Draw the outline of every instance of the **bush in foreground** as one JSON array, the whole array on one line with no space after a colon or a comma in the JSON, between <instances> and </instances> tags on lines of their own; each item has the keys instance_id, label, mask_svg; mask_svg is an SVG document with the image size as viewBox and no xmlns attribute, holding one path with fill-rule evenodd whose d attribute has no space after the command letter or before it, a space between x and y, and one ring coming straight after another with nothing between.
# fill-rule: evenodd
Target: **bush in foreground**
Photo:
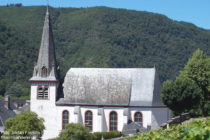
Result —
<instances>
[{"instance_id":1,"label":"bush in foreground","mask_svg":"<svg viewBox=\"0 0 210 140\"><path fill-rule=\"evenodd\" d=\"M122 135L122 133L117 131L112 131L110 132L97 132L93 133L93 136L94 140L101 140L102 136L103 136L104 139L109 139L119 137L123 136Z\"/></svg>"},{"instance_id":2,"label":"bush in foreground","mask_svg":"<svg viewBox=\"0 0 210 140\"><path fill-rule=\"evenodd\" d=\"M65 130L64 130L60 133L58 138L52 139L50 140L101 140L102 136L103 136L104 139L109 139L119 137L123 135L121 133L117 131L107 132L99 132L91 133L89 129L87 128L86 128L80 124L71 123L67 125Z\"/></svg>"},{"instance_id":3,"label":"bush in foreground","mask_svg":"<svg viewBox=\"0 0 210 140\"><path fill-rule=\"evenodd\" d=\"M44 121L43 119L38 117L36 113L28 111L24 111L26 112L21 112L21 113L12 118L9 118L6 122L6 128L4 132L4 136L2 136L6 139L28 139L33 137L34 138L39 139L42 135L45 128L43 123Z\"/></svg>"},{"instance_id":4,"label":"bush in foreground","mask_svg":"<svg viewBox=\"0 0 210 140\"><path fill-rule=\"evenodd\" d=\"M210 117L208 118L199 119L193 120L194 121L182 125L174 126L168 129L163 130L161 129L151 131L147 133L143 133L139 134L138 135L128 139L131 140L209 140L210 138Z\"/></svg>"},{"instance_id":5,"label":"bush in foreground","mask_svg":"<svg viewBox=\"0 0 210 140\"><path fill-rule=\"evenodd\" d=\"M92 138L93 137L88 128L86 128L84 127L80 124L71 123L67 125L65 130L64 130L60 133L58 138L56 139L59 140L91 140Z\"/></svg>"}]
</instances>

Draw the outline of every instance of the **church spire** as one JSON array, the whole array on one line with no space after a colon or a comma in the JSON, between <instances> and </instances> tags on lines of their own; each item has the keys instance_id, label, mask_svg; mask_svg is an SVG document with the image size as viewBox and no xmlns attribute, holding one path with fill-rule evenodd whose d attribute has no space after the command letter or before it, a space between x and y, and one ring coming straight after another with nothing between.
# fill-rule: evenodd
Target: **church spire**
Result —
<instances>
[{"instance_id":1,"label":"church spire","mask_svg":"<svg viewBox=\"0 0 210 140\"><path fill-rule=\"evenodd\" d=\"M31 80L33 80L35 76L36 78L34 79L44 79L53 79L57 80L57 75L55 51L54 44L52 29L50 18L50 13L49 15L48 6L47 8L45 18L42 35L41 44L39 52L38 60L36 66L35 64L33 76Z\"/></svg>"}]
</instances>

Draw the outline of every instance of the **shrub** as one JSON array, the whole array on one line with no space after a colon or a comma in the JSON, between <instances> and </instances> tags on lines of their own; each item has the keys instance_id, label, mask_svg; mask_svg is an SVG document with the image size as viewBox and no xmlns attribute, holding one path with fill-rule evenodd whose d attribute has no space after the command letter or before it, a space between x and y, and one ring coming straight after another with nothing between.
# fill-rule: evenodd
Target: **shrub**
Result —
<instances>
[{"instance_id":1,"label":"shrub","mask_svg":"<svg viewBox=\"0 0 210 140\"><path fill-rule=\"evenodd\" d=\"M103 136L104 139L109 139L119 137L123 136L122 135L122 133L117 131L113 131L109 132L97 132L93 133L94 140L101 140L102 136Z\"/></svg>"},{"instance_id":2,"label":"shrub","mask_svg":"<svg viewBox=\"0 0 210 140\"><path fill-rule=\"evenodd\" d=\"M33 112L27 111L23 112L21 112L21 113L12 118L7 119L6 122L6 128L4 132L4 137L5 139L9 138L14 139L23 139L20 137L26 137L26 139L31 138L35 138L39 139L42 135L43 134L43 130L45 129L44 125L44 121L41 117L40 119L37 114Z\"/></svg>"},{"instance_id":3,"label":"shrub","mask_svg":"<svg viewBox=\"0 0 210 140\"><path fill-rule=\"evenodd\" d=\"M71 123L67 125L65 130L64 130L60 133L58 138L56 139L59 140L90 140L92 139L92 135L89 130L89 129L84 127L80 124Z\"/></svg>"},{"instance_id":4,"label":"shrub","mask_svg":"<svg viewBox=\"0 0 210 140\"><path fill-rule=\"evenodd\" d=\"M210 116L209 118L199 119L193 120L193 121L183 125L174 126L168 129L163 130L161 129L150 131L148 133L144 133L138 134L138 135L128 139L131 140L170 140L209 140L210 138Z\"/></svg>"}]
</instances>

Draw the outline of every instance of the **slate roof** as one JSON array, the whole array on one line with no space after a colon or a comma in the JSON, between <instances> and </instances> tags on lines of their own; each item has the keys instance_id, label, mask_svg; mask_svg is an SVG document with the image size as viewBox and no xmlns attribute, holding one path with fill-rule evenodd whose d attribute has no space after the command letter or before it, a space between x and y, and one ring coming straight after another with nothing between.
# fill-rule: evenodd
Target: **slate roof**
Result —
<instances>
[{"instance_id":1,"label":"slate roof","mask_svg":"<svg viewBox=\"0 0 210 140\"><path fill-rule=\"evenodd\" d=\"M20 112L25 111L30 109L30 103L25 103L27 102L26 100L14 99L10 99L9 109L8 107L7 109L4 105L4 101L0 101L0 127L4 127L5 126L5 122L7 119L15 116L17 112ZM23 107L19 107L20 104Z\"/></svg>"},{"instance_id":2,"label":"slate roof","mask_svg":"<svg viewBox=\"0 0 210 140\"><path fill-rule=\"evenodd\" d=\"M147 131L147 129L143 127L140 123L132 122L128 124L125 124L123 127L122 133L126 135L131 134L135 134L139 132L141 132L142 133Z\"/></svg>"},{"instance_id":3,"label":"slate roof","mask_svg":"<svg viewBox=\"0 0 210 140\"><path fill-rule=\"evenodd\" d=\"M161 87L155 68L71 68L67 73L63 84L64 98L60 99L56 104L73 104L96 105L120 105L141 106L146 106L163 105L160 99L160 87Z\"/></svg>"},{"instance_id":4,"label":"slate roof","mask_svg":"<svg viewBox=\"0 0 210 140\"><path fill-rule=\"evenodd\" d=\"M25 104L20 108L17 110L21 112L25 111L29 111L30 109L30 104Z\"/></svg>"},{"instance_id":5,"label":"slate roof","mask_svg":"<svg viewBox=\"0 0 210 140\"><path fill-rule=\"evenodd\" d=\"M14 111L10 109L8 109L1 105L0 108L0 127L4 126L3 127L5 126L5 121L9 118L14 117L16 115Z\"/></svg>"},{"instance_id":6,"label":"slate roof","mask_svg":"<svg viewBox=\"0 0 210 140\"><path fill-rule=\"evenodd\" d=\"M50 15L47 8L47 10L46 14L43 28L41 44L38 57L37 63L34 68L33 77L29 80L33 81L37 81L35 80L42 81L53 81L57 80L57 71L56 60L54 44L52 28L51 23ZM45 77L44 78L41 74L43 66L47 68L47 76Z\"/></svg>"},{"instance_id":7,"label":"slate roof","mask_svg":"<svg viewBox=\"0 0 210 140\"><path fill-rule=\"evenodd\" d=\"M21 107L25 106L27 101L28 100L14 99L10 99L10 104L9 105L11 110L17 110ZM0 101L0 106L4 106L4 101Z\"/></svg>"},{"instance_id":8,"label":"slate roof","mask_svg":"<svg viewBox=\"0 0 210 140\"><path fill-rule=\"evenodd\" d=\"M20 105L21 106L22 106L26 104L26 100L14 99L10 99L10 108L13 110L18 110Z\"/></svg>"}]
</instances>

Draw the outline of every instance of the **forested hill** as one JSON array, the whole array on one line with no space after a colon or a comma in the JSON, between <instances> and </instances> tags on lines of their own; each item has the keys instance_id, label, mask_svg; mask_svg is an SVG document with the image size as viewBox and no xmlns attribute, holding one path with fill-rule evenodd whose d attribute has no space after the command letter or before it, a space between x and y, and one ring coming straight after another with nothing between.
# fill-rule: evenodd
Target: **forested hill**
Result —
<instances>
[{"instance_id":1,"label":"forested hill","mask_svg":"<svg viewBox=\"0 0 210 140\"><path fill-rule=\"evenodd\" d=\"M169 79L173 79L183 67L186 62L194 50L200 48L210 54L210 31L202 29L188 23L174 21L162 15L152 13L102 7L96 7L92 8L50 8L56 49L56 53L61 72L62 78L70 67L152 67L156 66L162 81ZM11 94L15 92L16 96L22 94L27 95L29 86L28 80L32 75L34 63L37 59L38 52L40 45L42 30L46 7L0 7L0 94L6 93Z\"/></svg>"}]
</instances>

